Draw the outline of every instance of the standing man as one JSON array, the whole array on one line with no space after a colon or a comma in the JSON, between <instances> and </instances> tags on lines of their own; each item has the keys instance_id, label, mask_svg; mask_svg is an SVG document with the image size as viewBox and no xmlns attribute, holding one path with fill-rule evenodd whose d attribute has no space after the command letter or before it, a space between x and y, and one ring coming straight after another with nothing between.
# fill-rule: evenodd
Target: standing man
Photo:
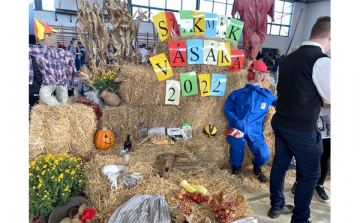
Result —
<instances>
[{"instance_id":1,"label":"standing man","mask_svg":"<svg viewBox=\"0 0 360 223\"><path fill-rule=\"evenodd\" d=\"M243 33L244 47L245 53L244 66L247 67L249 60L254 61L260 49L262 44L266 41L267 35L267 14L271 17L273 23L275 21L274 16L274 10L275 0L258 0L254 1L242 0L234 0L232 11L231 15L234 19L237 12L238 12L240 16L240 20L244 22Z\"/></svg>"},{"instance_id":2,"label":"standing man","mask_svg":"<svg viewBox=\"0 0 360 223\"><path fill-rule=\"evenodd\" d=\"M325 107L330 105L330 58L325 54L329 51L331 43L330 22L330 17L319 17L311 31L310 40L303 43L301 47L294 52L285 57L278 69L279 74L277 86L278 98L276 108L276 112L272 120L272 127L275 133L275 155L270 177L271 208L268 213L269 217L274 219L278 217L282 214L289 214L293 213L291 223L309 223L310 213L310 205L316 184L320 175L320 158L323 152L321 134L318 128L317 123L322 103ZM294 203L295 207L291 205L285 205L285 199L283 193L285 175L293 155L295 156L298 175L298 181L295 193Z\"/></svg>"},{"instance_id":3,"label":"standing man","mask_svg":"<svg viewBox=\"0 0 360 223\"><path fill-rule=\"evenodd\" d=\"M79 46L81 53L81 63L80 67L82 67L85 63L86 51L84 47L85 46L82 46L81 42L77 43L79 44Z\"/></svg>"}]
</instances>

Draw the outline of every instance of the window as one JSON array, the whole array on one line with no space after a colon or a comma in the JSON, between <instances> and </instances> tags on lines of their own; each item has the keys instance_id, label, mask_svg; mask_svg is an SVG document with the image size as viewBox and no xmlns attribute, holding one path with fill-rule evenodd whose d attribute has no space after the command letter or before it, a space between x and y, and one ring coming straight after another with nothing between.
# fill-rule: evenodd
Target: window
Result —
<instances>
[{"instance_id":1,"label":"window","mask_svg":"<svg viewBox=\"0 0 360 223\"><path fill-rule=\"evenodd\" d=\"M267 34L271 35L288 37L290 34L290 28L292 15L293 7L293 3L287 2L282 1L284 0L276 0L275 3L274 17L275 21L273 23L271 20L270 16L268 16L268 27Z\"/></svg>"},{"instance_id":2,"label":"window","mask_svg":"<svg viewBox=\"0 0 360 223\"><path fill-rule=\"evenodd\" d=\"M229 17L231 17L232 6L234 1L232 0L200 0L200 8L199 10L203 12L213 13L217 13L219 15L226 15Z\"/></svg>"},{"instance_id":3,"label":"window","mask_svg":"<svg viewBox=\"0 0 360 223\"><path fill-rule=\"evenodd\" d=\"M42 10L55 11L55 1L53 0L42 0Z\"/></svg>"},{"instance_id":4,"label":"window","mask_svg":"<svg viewBox=\"0 0 360 223\"><path fill-rule=\"evenodd\" d=\"M132 16L139 8L143 11L148 11L152 13L152 14L147 15L151 18L158 13L162 11L169 11L174 12L175 16L179 19L179 13L178 15L179 10L190 10L195 11L196 9L196 1L192 0L175 0L177 1L171 0L132 0Z\"/></svg>"}]
</instances>

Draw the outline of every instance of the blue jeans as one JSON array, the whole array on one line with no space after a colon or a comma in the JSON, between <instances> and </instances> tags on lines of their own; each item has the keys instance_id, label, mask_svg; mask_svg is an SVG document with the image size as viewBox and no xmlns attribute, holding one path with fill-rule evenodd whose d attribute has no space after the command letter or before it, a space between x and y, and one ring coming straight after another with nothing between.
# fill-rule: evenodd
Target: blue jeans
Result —
<instances>
[{"instance_id":1,"label":"blue jeans","mask_svg":"<svg viewBox=\"0 0 360 223\"><path fill-rule=\"evenodd\" d=\"M76 58L78 57L76 55L75 62L75 63L77 71L80 71L81 67L81 60Z\"/></svg>"},{"instance_id":2,"label":"blue jeans","mask_svg":"<svg viewBox=\"0 0 360 223\"><path fill-rule=\"evenodd\" d=\"M320 158L323 152L321 134L319 130L309 131L302 131L285 128L277 123L273 119L271 123L275 134L275 154L272 168L270 176L270 197L272 209L281 210L285 204L285 199L283 193L285 175L293 156L295 156L296 162L296 168L299 176L294 201L295 206L293 212L291 223L302 223L307 221L310 217L310 205L316 184L320 175Z\"/></svg>"}]
</instances>

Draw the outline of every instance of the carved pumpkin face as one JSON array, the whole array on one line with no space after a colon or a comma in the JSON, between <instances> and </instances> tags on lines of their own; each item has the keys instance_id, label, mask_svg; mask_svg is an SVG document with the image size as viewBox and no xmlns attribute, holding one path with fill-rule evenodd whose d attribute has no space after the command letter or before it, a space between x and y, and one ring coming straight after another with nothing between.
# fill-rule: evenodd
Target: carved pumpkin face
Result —
<instances>
[{"instance_id":1,"label":"carved pumpkin face","mask_svg":"<svg viewBox=\"0 0 360 223\"><path fill-rule=\"evenodd\" d=\"M113 133L111 130L104 127L103 129L99 130L96 134L94 139L94 143L98 149L102 150L106 150L112 147L115 143L115 138Z\"/></svg>"}]
</instances>

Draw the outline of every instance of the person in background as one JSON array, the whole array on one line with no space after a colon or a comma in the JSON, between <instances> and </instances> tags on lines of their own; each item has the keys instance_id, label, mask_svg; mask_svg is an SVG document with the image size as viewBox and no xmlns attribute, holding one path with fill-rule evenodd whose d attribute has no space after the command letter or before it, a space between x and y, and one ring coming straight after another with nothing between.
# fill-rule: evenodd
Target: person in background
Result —
<instances>
[{"instance_id":1,"label":"person in background","mask_svg":"<svg viewBox=\"0 0 360 223\"><path fill-rule=\"evenodd\" d=\"M278 67L282 61L283 59L282 57L281 59L279 52L276 56L276 58L274 60L274 65L272 66L272 70L274 73L275 85L277 82L277 71Z\"/></svg>"},{"instance_id":2,"label":"person in background","mask_svg":"<svg viewBox=\"0 0 360 223\"><path fill-rule=\"evenodd\" d=\"M58 43L60 42L57 42L58 46L58 48L62 48L62 49L66 50L66 46L63 46L65 45Z\"/></svg>"},{"instance_id":3,"label":"person in background","mask_svg":"<svg viewBox=\"0 0 360 223\"><path fill-rule=\"evenodd\" d=\"M142 48L138 51L141 53L142 57L141 63L145 63L147 62L146 57L148 50L146 48L146 44L142 44L141 47Z\"/></svg>"},{"instance_id":4,"label":"person in background","mask_svg":"<svg viewBox=\"0 0 360 223\"><path fill-rule=\"evenodd\" d=\"M32 107L39 102L40 98L39 97L39 93L42 82L43 82L42 75L37 64L36 59L34 56L30 56L32 62L31 66L33 66L33 83L30 85L29 83L29 109L30 111ZM36 39L35 35L29 35L29 44L31 44L35 45L36 43Z\"/></svg>"},{"instance_id":5,"label":"person in background","mask_svg":"<svg viewBox=\"0 0 360 223\"><path fill-rule=\"evenodd\" d=\"M256 57L256 60L260 60L260 57L262 57L262 54L259 52L261 51L259 51Z\"/></svg>"},{"instance_id":6,"label":"person in background","mask_svg":"<svg viewBox=\"0 0 360 223\"><path fill-rule=\"evenodd\" d=\"M70 50L70 48L73 44L73 41L70 41L70 44L67 49Z\"/></svg>"},{"instance_id":7,"label":"person in background","mask_svg":"<svg viewBox=\"0 0 360 223\"><path fill-rule=\"evenodd\" d=\"M79 71L81 68L81 56L82 54L80 49L78 45L78 41L76 38L73 42L73 43L70 47L70 49L69 49L73 56L74 57L77 71Z\"/></svg>"},{"instance_id":8,"label":"person in background","mask_svg":"<svg viewBox=\"0 0 360 223\"><path fill-rule=\"evenodd\" d=\"M86 51L84 47L81 42L77 43L79 44L79 46L81 53L81 61L80 66L82 67L85 63Z\"/></svg>"},{"instance_id":9,"label":"person in background","mask_svg":"<svg viewBox=\"0 0 360 223\"><path fill-rule=\"evenodd\" d=\"M78 45L78 40L76 39L74 40L73 41L73 45L70 46L70 50L69 50L72 54L75 60L76 70L76 71L80 71L81 67L80 65L81 63L81 53L80 49ZM74 97L76 97L80 95L81 86L81 79L79 79L78 87L77 85L74 89L73 87L73 93Z\"/></svg>"},{"instance_id":10,"label":"person in background","mask_svg":"<svg viewBox=\"0 0 360 223\"><path fill-rule=\"evenodd\" d=\"M301 47L286 57L278 67L278 81L277 85L278 97L276 108L276 112L272 119L271 124L275 134L275 154L270 176L270 193L271 207L267 215L273 219L277 218L283 214L292 214L291 223L310 223L310 204L318 181L321 174L320 165L321 156L323 152L322 138L317 123L321 109L321 105L330 107L331 102L330 87L330 77L331 59L325 54L329 51L331 44L330 17L327 16L318 18L311 31L310 41L303 42ZM294 202L295 206L291 205L285 205L285 198L283 193L285 176L293 155L295 156L298 175Z\"/></svg>"}]
</instances>

